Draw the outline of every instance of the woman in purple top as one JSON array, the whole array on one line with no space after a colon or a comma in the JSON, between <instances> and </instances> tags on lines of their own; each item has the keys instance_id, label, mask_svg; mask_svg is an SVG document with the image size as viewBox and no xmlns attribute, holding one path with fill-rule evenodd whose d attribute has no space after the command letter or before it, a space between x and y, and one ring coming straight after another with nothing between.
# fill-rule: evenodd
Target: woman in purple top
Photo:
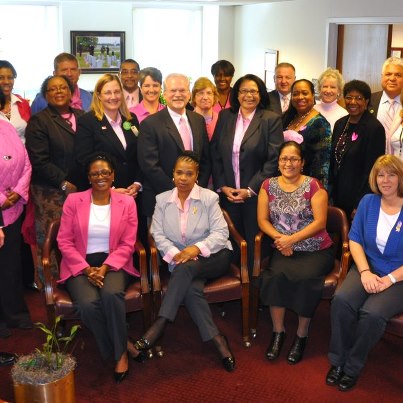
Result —
<instances>
[{"instance_id":1,"label":"woman in purple top","mask_svg":"<svg viewBox=\"0 0 403 403\"><path fill-rule=\"evenodd\" d=\"M149 67L141 70L139 73L139 78L140 90L143 97L142 101L134 107L130 108L130 112L134 113L137 117L140 124L146 117L163 109L164 105L160 103L161 88L162 82L162 75L161 71L153 67Z\"/></svg>"},{"instance_id":2,"label":"woman in purple top","mask_svg":"<svg viewBox=\"0 0 403 403\"><path fill-rule=\"evenodd\" d=\"M324 278L332 269L334 258L331 239L325 229L327 216L328 196L321 183L316 179L302 174L304 159L302 146L293 141L283 143L280 149L279 162L280 177L266 179L259 193L257 216L260 229L273 240L273 249L271 255L269 268L263 272L260 298L263 304L269 306L273 327L272 341L266 352L266 359L273 360L278 357L285 338L284 318L286 307L297 313L299 321L296 337L287 358L289 364L297 364L302 358L307 339L310 321L320 300Z\"/></svg>"}]
</instances>

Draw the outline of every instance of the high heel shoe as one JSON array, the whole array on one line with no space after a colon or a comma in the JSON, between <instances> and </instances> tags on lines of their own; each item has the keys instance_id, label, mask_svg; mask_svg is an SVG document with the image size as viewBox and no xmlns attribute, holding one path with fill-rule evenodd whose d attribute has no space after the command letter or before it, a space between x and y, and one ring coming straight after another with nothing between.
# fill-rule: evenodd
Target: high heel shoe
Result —
<instances>
[{"instance_id":1,"label":"high heel shoe","mask_svg":"<svg viewBox=\"0 0 403 403\"><path fill-rule=\"evenodd\" d=\"M228 350L230 354L230 356L222 358L222 364L225 370L229 372L230 372L234 371L235 367L235 358L229 346L227 338L225 335L221 335L222 338L224 343L225 343Z\"/></svg>"},{"instance_id":2,"label":"high heel shoe","mask_svg":"<svg viewBox=\"0 0 403 403\"><path fill-rule=\"evenodd\" d=\"M275 360L279 355L284 342L285 338L286 335L284 331L282 332L273 332L271 342L265 353L266 358L269 360Z\"/></svg>"},{"instance_id":3,"label":"high heel shoe","mask_svg":"<svg viewBox=\"0 0 403 403\"><path fill-rule=\"evenodd\" d=\"M151 347L151 345L148 340L142 337L143 338L138 339L134 344L134 347L139 351L146 351L150 349Z\"/></svg>"},{"instance_id":4,"label":"high heel shoe","mask_svg":"<svg viewBox=\"0 0 403 403\"><path fill-rule=\"evenodd\" d=\"M289 364L296 364L302 360L305 348L308 337L300 337L297 335L291 348L288 355L287 360Z\"/></svg>"},{"instance_id":5,"label":"high heel shoe","mask_svg":"<svg viewBox=\"0 0 403 403\"><path fill-rule=\"evenodd\" d=\"M135 347L136 343L136 341L132 338L129 335L129 339L128 343L131 343L134 349L135 349L139 352L138 353L136 356L132 354L132 353L128 347L128 350L127 350L130 357L135 361L139 363L144 363L147 359L147 352L143 350L139 350Z\"/></svg>"},{"instance_id":6,"label":"high heel shoe","mask_svg":"<svg viewBox=\"0 0 403 403\"><path fill-rule=\"evenodd\" d=\"M123 372L114 372L114 379L117 384L121 383L127 376L129 372L129 370L127 370Z\"/></svg>"}]
</instances>

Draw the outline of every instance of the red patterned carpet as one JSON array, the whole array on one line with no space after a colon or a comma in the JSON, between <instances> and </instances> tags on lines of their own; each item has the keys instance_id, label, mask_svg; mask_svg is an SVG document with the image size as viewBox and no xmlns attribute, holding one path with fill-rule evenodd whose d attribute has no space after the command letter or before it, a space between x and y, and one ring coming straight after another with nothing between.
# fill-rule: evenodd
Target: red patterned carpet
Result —
<instances>
[{"instance_id":1,"label":"red patterned carpet","mask_svg":"<svg viewBox=\"0 0 403 403\"><path fill-rule=\"evenodd\" d=\"M227 315L222 319L214 306L213 310L218 326L228 338L237 362L237 367L234 373L224 372L213 345L201 342L197 331L185 310L181 310L174 325L168 327L163 340L165 354L164 358L154 358L141 365L131 361L129 377L120 385L116 385L112 379L113 363L101 361L93 339L87 330L82 330L74 353L78 361L75 377L77 402L123 402L170 402L174 403L185 402L377 402L403 402L403 339L387 334L371 353L369 361L356 388L346 394L325 385L324 378L328 369L327 348L329 337L329 303L323 300L311 326L311 333L304 360L296 366L288 365L285 357L292 341L296 326L296 316L289 312L287 316L287 328L288 334L282 355L275 363L264 360L264 353L269 342L271 327L266 313L261 313L257 338L250 349L242 347L240 323L240 306L238 302L226 304ZM22 354L30 352L42 340L40 332L35 330L13 330L13 335L7 340L0 339L0 351L8 351ZM34 321L46 321L44 295L36 292L27 292L27 298ZM9 367L0 367L0 398L12 403L13 393ZM134 314L130 319L130 334L136 337L141 335L142 323L140 314Z\"/></svg>"}]
</instances>

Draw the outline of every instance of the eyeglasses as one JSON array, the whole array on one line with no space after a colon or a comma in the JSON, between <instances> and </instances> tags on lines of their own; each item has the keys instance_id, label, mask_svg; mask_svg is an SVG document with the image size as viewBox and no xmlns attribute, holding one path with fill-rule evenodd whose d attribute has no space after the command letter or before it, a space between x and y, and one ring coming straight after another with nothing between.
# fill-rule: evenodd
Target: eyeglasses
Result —
<instances>
[{"instance_id":1,"label":"eyeglasses","mask_svg":"<svg viewBox=\"0 0 403 403\"><path fill-rule=\"evenodd\" d=\"M354 100L360 102L364 100L365 98L362 96L355 96L347 95L345 98L346 101L350 102Z\"/></svg>"},{"instance_id":2,"label":"eyeglasses","mask_svg":"<svg viewBox=\"0 0 403 403\"><path fill-rule=\"evenodd\" d=\"M180 95L184 95L188 93L189 91L186 89L171 89L167 91L170 95L176 95L174 94L179 93Z\"/></svg>"},{"instance_id":3,"label":"eyeglasses","mask_svg":"<svg viewBox=\"0 0 403 403\"><path fill-rule=\"evenodd\" d=\"M91 178L94 179L98 177L109 177L112 173L112 171L105 169L100 170L95 172L91 172L87 175Z\"/></svg>"},{"instance_id":4,"label":"eyeglasses","mask_svg":"<svg viewBox=\"0 0 403 403\"><path fill-rule=\"evenodd\" d=\"M123 75L127 75L131 74L135 75L139 73L139 70L135 69L128 70L124 69L123 69L120 74Z\"/></svg>"},{"instance_id":5,"label":"eyeglasses","mask_svg":"<svg viewBox=\"0 0 403 403\"><path fill-rule=\"evenodd\" d=\"M254 96L260 93L259 92L259 91L254 89L240 89L239 92L239 94L244 95L251 94L249 95Z\"/></svg>"},{"instance_id":6,"label":"eyeglasses","mask_svg":"<svg viewBox=\"0 0 403 403\"><path fill-rule=\"evenodd\" d=\"M280 163L284 164L288 162L291 162L289 163L293 164L297 162L301 161L301 158L291 157L290 158L286 157L280 157L279 160Z\"/></svg>"},{"instance_id":7,"label":"eyeglasses","mask_svg":"<svg viewBox=\"0 0 403 403\"><path fill-rule=\"evenodd\" d=\"M65 85L61 86L55 87L52 87L46 90L47 93L49 93L53 94L59 92L65 92L70 89L69 88L69 87Z\"/></svg>"},{"instance_id":8,"label":"eyeglasses","mask_svg":"<svg viewBox=\"0 0 403 403\"><path fill-rule=\"evenodd\" d=\"M214 96L214 93L211 91L203 91L203 90L198 92L194 95L197 97L200 97L201 98L205 96Z\"/></svg>"},{"instance_id":9,"label":"eyeglasses","mask_svg":"<svg viewBox=\"0 0 403 403\"><path fill-rule=\"evenodd\" d=\"M120 96L122 92L120 90L116 90L114 91L109 91L101 92L101 94L107 97L111 97L112 95L116 96Z\"/></svg>"}]
</instances>

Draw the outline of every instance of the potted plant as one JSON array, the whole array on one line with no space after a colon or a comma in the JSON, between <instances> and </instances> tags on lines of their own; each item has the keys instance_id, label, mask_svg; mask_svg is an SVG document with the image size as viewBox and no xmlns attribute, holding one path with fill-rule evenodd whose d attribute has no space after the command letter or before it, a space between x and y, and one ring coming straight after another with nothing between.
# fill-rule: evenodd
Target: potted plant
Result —
<instances>
[{"instance_id":1,"label":"potted plant","mask_svg":"<svg viewBox=\"0 0 403 403\"><path fill-rule=\"evenodd\" d=\"M57 329L62 316L57 316L53 325L50 329L42 323L35 324L46 336L45 342L40 350L38 347L32 354L20 356L17 360L12 369L11 374L13 380L14 392L16 403L29 402L54 403L61 402L66 403L75 402L74 381L74 370L76 365L76 361L67 351L68 346L75 336L80 326L76 325L72 327L68 336L58 338Z\"/></svg>"}]
</instances>

